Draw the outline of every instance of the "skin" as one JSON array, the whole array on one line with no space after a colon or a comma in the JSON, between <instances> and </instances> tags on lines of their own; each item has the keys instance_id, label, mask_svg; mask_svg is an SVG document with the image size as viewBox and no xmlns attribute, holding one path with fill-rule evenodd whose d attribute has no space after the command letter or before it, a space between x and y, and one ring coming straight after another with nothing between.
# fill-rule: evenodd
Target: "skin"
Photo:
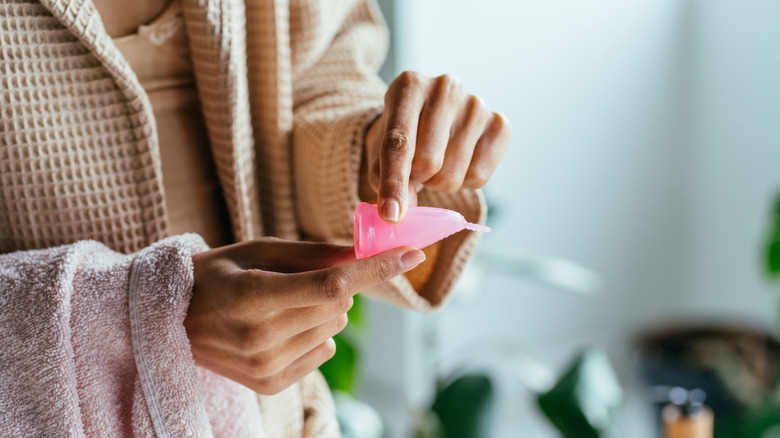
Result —
<instances>
[{"instance_id":1,"label":"skin","mask_svg":"<svg viewBox=\"0 0 780 438\"><path fill-rule=\"evenodd\" d=\"M355 260L353 248L319 243L288 241L272 238L261 239L213 249L194 256L194 287L192 300L184 322L196 364L236 381L261 394L276 394L299 380L333 356L336 346L331 338L347 325L346 313L352 305L354 295L364 289L388 280L417 266L425 257L422 251L409 247L396 248L365 259Z\"/></svg>"},{"instance_id":2,"label":"skin","mask_svg":"<svg viewBox=\"0 0 780 438\"><path fill-rule=\"evenodd\" d=\"M192 300L184 323L196 364L240 383L261 394L275 394L295 383L333 356L336 346L331 338L346 326L348 310L356 293L409 271L426 259L423 252L410 247L396 248L366 259L355 260L353 247L263 238L257 240L212 249L194 256L194 286ZM417 191L424 187L443 192L482 187L493 173L509 144L510 129L508 120L500 114L489 111L482 100L465 92L457 79L448 75L431 78L415 72L404 72L391 83L386 94L384 112L367 128L360 187L362 199L376 199L386 221L395 222L401 219L409 206L417 203ZM129 2L93 0L99 12L112 8L112 14L104 14L104 25L112 38L129 34L161 14L170 2L166 0L140 0Z\"/></svg>"},{"instance_id":3,"label":"skin","mask_svg":"<svg viewBox=\"0 0 780 438\"><path fill-rule=\"evenodd\" d=\"M449 74L433 78L414 72L407 71L399 75L389 86L385 96L385 111L367 130L362 181L367 182L376 194L380 213L387 222L393 223L402 219L409 205L416 205L416 192L425 187L441 192L452 193L465 188L470 189L481 188L489 180L508 147L511 133L510 123L504 115L490 111L481 98L465 93L459 80ZM364 197L368 196L362 187Z\"/></svg>"},{"instance_id":4,"label":"skin","mask_svg":"<svg viewBox=\"0 0 780 438\"><path fill-rule=\"evenodd\" d=\"M197 364L239 382L261 394L274 394L293 384L328 360L336 352L332 337L347 325L346 311L352 306L352 296L364 289L409 271L425 259L423 252L410 247L394 249L363 260L354 260L354 248L265 238L260 240L213 249L195 256L195 288L185 324ZM380 208L392 199L399 203L398 216L387 215L389 220L398 220L410 203L416 204L416 188L426 187L447 192L484 186L506 151L509 140L509 124L504 116L489 111L481 99L463 92L459 82L449 75L432 78L406 71L388 87L383 113L367 131L362 180L377 189Z\"/></svg>"},{"instance_id":5,"label":"skin","mask_svg":"<svg viewBox=\"0 0 780 438\"><path fill-rule=\"evenodd\" d=\"M119 37L131 34L137 31L138 26L150 22L161 14L170 3L170 0L137 0L127 1L105 0L92 0L99 13L102 12L101 17L104 26L108 34L113 38Z\"/></svg>"}]
</instances>

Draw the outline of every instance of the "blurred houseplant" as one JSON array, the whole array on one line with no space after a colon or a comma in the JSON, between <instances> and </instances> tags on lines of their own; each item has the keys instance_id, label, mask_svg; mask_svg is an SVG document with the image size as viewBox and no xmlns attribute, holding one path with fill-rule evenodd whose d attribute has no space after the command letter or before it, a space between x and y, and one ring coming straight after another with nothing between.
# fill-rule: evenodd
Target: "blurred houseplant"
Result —
<instances>
[{"instance_id":1,"label":"blurred houseplant","mask_svg":"<svg viewBox=\"0 0 780 438\"><path fill-rule=\"evenodd\" d=\"M765 260L765 269L770 278L776 280L780 279L780 196L778 196L773 209L770 228L767 237L764 260ZM780 318L778 318L778 327L780 327Z\"/></svg>"},{"instance_id":2,"label":"blurred houseplant","mask_svg":"<svg viewBox=\"0 0 780 438\"><path fill-rule=\"evenodd\" d=\"M418 413L417 426L417 436L428 438L451 438L484 437L489 435L494 404L494 389L491 377L486 373L456 373L450 376L438 376L436 393L430 409ZM511 253L482 253L476 255L474 263L476 272L508 274L558 289L583 295L595 294L600 286L600 279L594 272L570 261L552 257ZM360 419L350 418L342 407L355 401L357 374L360 363L360 340L367 326L363 310L363 300L360 295L356 295L354 305L348 313L350 324L343 332L334 337L337 345L336 355L319 368L336 396L337 409L344 436L357 438L379 436L377 429L361 432L352 429L360 428L352 424ZM514 346L508 349L499 346L492 349L501 355L500 359L516 369L514 374L533 391L540 394L554 387L554 374L550 368L541 364L518 347ZM569 387L554 394L549 400L560 400L569 397L575 405L582 392L579 383L582 376L593 376L593 373L580 373L581 369L592 370L590 353L583 353L572 367L575 378L569 378ZM556 421L565 416L562 411L548 405L544 411ZM492 208L492 219L497 218L498 208ZM434 357L440 355L435 345L431 353ZM434 323L428 326L428 330L436 330ZM463 368L473 368L473 364L465 364ZM435 333L429 333L429 338L436 338Z\"/></svg>"},{"instance_id":3,"label":"blurred houseplant","mask_svg":"<svg viewBox=\"0 0 780 438\"><path fill-rule=\"evenodd\" d=\"M366 323L363 313L363 298L358 294L353 297L353 307L347 312L349 323L346 329L333 337L336 344L336 355L324 364L319 368L332 390L338 390L354 396L356 391L357 372L359 365L359 338L366 328Z\"/></svg>"},{"instance_id":4,"label":"blurred houseplant","mask_svg":"<svg viewBox=\"0 0 780 438\"><path fill-rule=\"evenodd\" d=\"M615 428L614 413L623 393L603 352L590 349L579 354L557 383L552 369L519 345L481 342L477 345L463 346L469 353L470 359L449 375L437 372L437 387L430 409L416 412L416 438L481 438L491 436L496 399L494 372L499 368L505 369L538 397L540 410L566 438L616 438L621 436ZM498 273L521 277L553 288L582 295L592 295L600 289L600 279L595 273L575 263L562 259L512 253L483 253L477 255L474 265L476 270L491 274ZM436 340L437 323L429 326L429 338ZM434 356L440 356L439 350L434 344L431 349Z\"/></svg>"},{"instance_id":5,"label":"blurred houseplant","mask_svg":"<svg viewBox=\"0 0 780 438\"><path fill-rule=\"evenodd\" d=\"M356 385L360 363L360 339L366 330L367 324L363 311L363 298L358 294L353 297L354 301L352 307L348 312L349 324L342 332L333 337L336 344L336 353L331 359L319 367L333 393L341 431L344 438L382 438L384 434L384 428L380 417L376 410L356 398Z\"/></svg>"},{"instance_id":6,"label":"blurred houseplant","mask_svg":"<svg viewBox=\"0 0 780 438\"><path fill-rule=\"evenodd\" d=\"M716 417L715 438L780 438L780 371L777 365L777 342L772 334L762 338L760 333L738 328L717 327L680 330L675 342L693 335L683 347L682 355L676 358L690 363L672 366L679 372L688 367L690 372L709 379L715 386L711 387L712 403L725 398L733 400L732 408L720 410ZM622 392L605 355L597 351L589 350L580 354L554 386L541 391L547 384L537 382L526 385L538 394L538 403L543 413L565 438L596 438L619 437L614 418ZM435 400L418 434L419 438L439 437L458 438L482 437L489 434L493 405L493 387L488 375L469 373L440 383ZM572 290L590 292L593 287L581 287L594 279L575 265L542 263L537 257L519 261L506 256L495 255L482 258L492 264L492 269L506 270ZM767 275L774 280L780 279L780 196L774 206L763 258ZM538 376L540 365L526 361L515 362L520 380L529 381L529 369L535 367ZM780 329L780 305L777 322ZM540 374L551 373L548 369ZM761 348L746 348L751 345Z\"/></svg>"}]
</instances>

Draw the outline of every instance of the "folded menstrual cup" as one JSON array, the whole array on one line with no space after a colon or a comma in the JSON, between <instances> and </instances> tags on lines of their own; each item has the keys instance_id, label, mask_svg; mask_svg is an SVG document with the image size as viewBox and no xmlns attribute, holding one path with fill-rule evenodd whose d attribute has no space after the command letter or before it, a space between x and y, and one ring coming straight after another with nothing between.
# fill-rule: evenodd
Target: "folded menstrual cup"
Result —
<instances>
[{"instance_id":1,"label":"folded menstrual cup","mask_svg":"<svg viewBox=\"0 0 780 438\"><path fill-rule=\"evenodd\" d=\"M358 259L368 257L389 249L407 245L420 249L430 245L448 236L464 229L477 231L490 232L490 228L467 222L462 215L454 211L430 207L409 207L402 221L395 224L386 223L378 213L376 204L362 203L357 206L354 216L354 237L355 253Z\"/></svg>"}]
</instances>

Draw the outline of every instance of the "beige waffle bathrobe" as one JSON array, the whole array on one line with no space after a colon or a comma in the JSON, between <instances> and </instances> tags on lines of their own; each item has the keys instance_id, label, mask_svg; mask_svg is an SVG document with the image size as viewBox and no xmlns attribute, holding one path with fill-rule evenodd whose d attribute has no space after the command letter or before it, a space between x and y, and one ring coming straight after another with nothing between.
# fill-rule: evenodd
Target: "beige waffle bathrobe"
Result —
<instances>
[{"instance_id":1,"label":"beige waffle bathrobe","mask_svg":"<svg viewBox=\"0 0 780 438\"><path fill-rule=\"evenodd\" d=\"M366 125L380 113L385 86L375 74L386 52L387 32L377 7L371 0L183 0L184 18L190 44L199 95L218 174L237 242L268 235L290 239L307 238L345 243L352 240L352 214L358 200L358 175ZM167 236L167 221L155 122L150 104L139 82L106 33L91 0L1 0L0 9L0 252L45 248L91 238L124 253L137 251ZM428 311L440 306L476 243L476 233L461 232L441 244L431 274L419 292L402 276L369 292L395 304ZM332 429L332 418L316 414L317 407L330 404L328 392L312 377L274 397L260 397L267 436L299 436ZM422 191L419 203L459 210L472 222L485 219L480 192L467 190L451 195Z\"/></svg>"}]
</instances>

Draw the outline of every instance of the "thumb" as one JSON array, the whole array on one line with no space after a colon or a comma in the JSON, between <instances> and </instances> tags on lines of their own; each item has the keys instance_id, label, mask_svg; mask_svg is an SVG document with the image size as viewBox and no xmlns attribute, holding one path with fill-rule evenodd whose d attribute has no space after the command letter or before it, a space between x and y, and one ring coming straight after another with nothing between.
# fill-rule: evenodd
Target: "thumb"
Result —
<instances>
[{"instance_id":1,"label":"thumb","mask_svg":"<svg viewBox=\"0 0 780 438\"><path fill-rule=\"evenodd\" d=\"M266 281L267 290L291 290L271 282L284 280L287 285L294 284L293 293L286 292L279 297L287 303L294 302L298 306L311 306L346 299L372 286L379 284L410 270L426 259L422 250L407 246L391 249L367 258L355 260L320 270L289 274L284 277L272 277Z\"/></svg>"},{"instance_id":2,"label":"thumb","mask_svg":"<svg viewBox=\"0 0 780 438\"><path fill-rule=\"evenodd\" d=\"M425 260L425 254L421 250L408 246L388 250L367 258L359 259L332 267L330 271L339 272L342 279L349 279L343 283L351 284L356 292L386 281L414 268Z\"/></svg>"}]
</instances>

